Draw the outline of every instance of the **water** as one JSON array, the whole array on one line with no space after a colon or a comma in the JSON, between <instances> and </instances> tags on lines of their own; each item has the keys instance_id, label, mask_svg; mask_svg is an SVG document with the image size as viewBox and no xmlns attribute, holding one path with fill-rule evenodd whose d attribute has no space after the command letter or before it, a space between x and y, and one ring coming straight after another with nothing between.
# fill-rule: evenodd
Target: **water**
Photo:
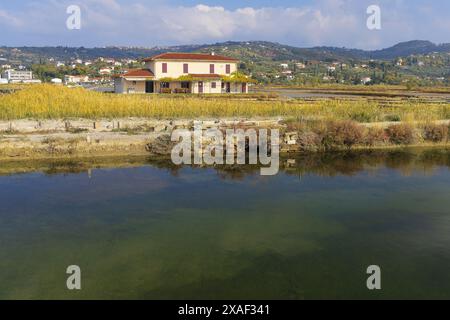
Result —
<instances>
[{"instance_id":1,"label":"water","mask_svg":"<svg viewBox=\"0 0 450 320\"><path fill-rule=\"evenodd\" d=\"M228 169L173 167L167 161L151 162L145 159L123 160L107 163L92 161L13 163L2 164L0 175L0 298L5 299L132 299L283 299L362 298L366 299L393 298L450 298L450 150L445 150L408 151L304 156L287 162L276 177L260 177L258 168L250 167ZM366 268L374 263L382 268L382 291L369 291L366 287ZM66 290L66 267L75 264L82 269L82 291Z\"/></svg>"}]
</instances>

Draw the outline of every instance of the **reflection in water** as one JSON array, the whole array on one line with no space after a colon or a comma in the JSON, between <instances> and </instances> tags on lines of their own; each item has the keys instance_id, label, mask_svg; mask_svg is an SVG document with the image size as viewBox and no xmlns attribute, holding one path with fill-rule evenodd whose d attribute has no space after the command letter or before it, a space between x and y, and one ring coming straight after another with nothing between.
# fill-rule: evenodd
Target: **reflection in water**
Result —
<instances>
[{"instance_id":1,"label":"reflection in water","mask_svg":"<svg viewBox=\"0 0 450 320\"><path fill-rule=\"evenodd\" d=\"M143 158L106 160L80 160L22 163L3 163L0 172L0 298L150 298L154 299L175 298L239 299L264 298L306 299L313 298L450 298L450 196L449 149L391 151L302 155L281 161L283 168L276 177L261 177L257 166L209 167L177 167L165 160L156 161ZM82 291L72 293L65 289L66 266L78 264L82 270ZM376 292L366 290L366 266L380 264L382 272L382 291Z\"/></svg>"}]
</instances>

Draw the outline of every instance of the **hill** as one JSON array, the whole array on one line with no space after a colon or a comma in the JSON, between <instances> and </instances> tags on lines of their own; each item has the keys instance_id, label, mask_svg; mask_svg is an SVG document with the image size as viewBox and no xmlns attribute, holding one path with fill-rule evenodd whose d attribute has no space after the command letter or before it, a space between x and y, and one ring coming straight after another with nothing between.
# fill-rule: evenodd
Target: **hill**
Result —
<instances>
[{"instance_id":1,"label":"hill","mask_svg":"<svg viewBox=\"0 0 450 320\"><path fill-rule=\"evenodd\" d=\"M173 46L163 47L142 48L128 47L80 48L66 47L19 47L15 48L5 47L0 47L0 56L3 61L12 60L13 62L34 63L51 58L58 60L65 61L76 58L83 59L94 59L100 57L106 57L118 59L138 59L168 51L177 52L208 52L215 51L230 55L243 60L251 58L276 61L296 60L339 61L376 59L383 60L390 60L411 55L425 54L434 52L443 53L450 53L450 43L437 45L428 41L415 40L401 43L385 49L370 51L364 50L321 46L323 47L301 48L271 42L259 41L233 42L232 41L214 44Z\"/></svg>"}]
</instances>

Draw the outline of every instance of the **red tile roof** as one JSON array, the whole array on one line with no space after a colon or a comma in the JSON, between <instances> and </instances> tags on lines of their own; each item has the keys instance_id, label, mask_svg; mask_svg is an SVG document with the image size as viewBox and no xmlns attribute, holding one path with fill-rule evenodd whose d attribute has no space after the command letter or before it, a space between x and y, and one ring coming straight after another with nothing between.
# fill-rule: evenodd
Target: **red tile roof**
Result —
<instances>
[{"instance_id":1,"label":"red tile roof","mask_svg":"<svg viewBox=\"0 0 450 320\"><path fill-rule=\"evenodd\" d=\"M208 54L186 53L164 53L148 58L144 59L144 61L163 60L192 60L215 61L234 61L234 62L238 61L238 59L217 55Z\"/></svg>"},{"instance_id":2,"label":"red tile roof","mask_svg":"<svg viewBox=\"0 0 450 320\"><path fill-rule=\"evenodd\" d=\"M152 71L148 69L133 69L135 70L130 70L121 77L154 77L154 75Z\"/></svg>"}]
</instances>

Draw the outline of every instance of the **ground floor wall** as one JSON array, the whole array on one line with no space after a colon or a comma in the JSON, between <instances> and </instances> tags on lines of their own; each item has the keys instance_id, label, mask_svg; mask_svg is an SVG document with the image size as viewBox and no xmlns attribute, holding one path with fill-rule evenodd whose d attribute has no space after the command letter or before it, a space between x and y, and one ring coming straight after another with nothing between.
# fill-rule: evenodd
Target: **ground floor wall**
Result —
<instances>
[{"instance_id":1,"label":"ground floor wall","mask_svg":"<svg viewBox=\"0 0 450 320\"><path fill-rule=\"evenodd\" d=\"M116 78L114 83L115 87L115 92L118 93L129 94L142 93L146 93L146 81L134 81L126 80L122 78Z\"/></svg>"},{"instance_id":2,"label":"ground floor wall","mask_svg":"<svg viewBox=\"0 0 450 320\"><path fill-rule=\"evenodd\" d=\"M189 93L197 94L201 93L208 94L233 93L248 93L248 84L244 83L226 83L219 80L209 80L205 81L191 81L188 88L179 81L174 81L164 85L159 81L153 81L153 93L179 93L185 90ZM121 78L117 78L115 81L115 92L124 94L147 93L146 88L146 80L142 80L132 81Z\"/></svg>"}]
</instances>

